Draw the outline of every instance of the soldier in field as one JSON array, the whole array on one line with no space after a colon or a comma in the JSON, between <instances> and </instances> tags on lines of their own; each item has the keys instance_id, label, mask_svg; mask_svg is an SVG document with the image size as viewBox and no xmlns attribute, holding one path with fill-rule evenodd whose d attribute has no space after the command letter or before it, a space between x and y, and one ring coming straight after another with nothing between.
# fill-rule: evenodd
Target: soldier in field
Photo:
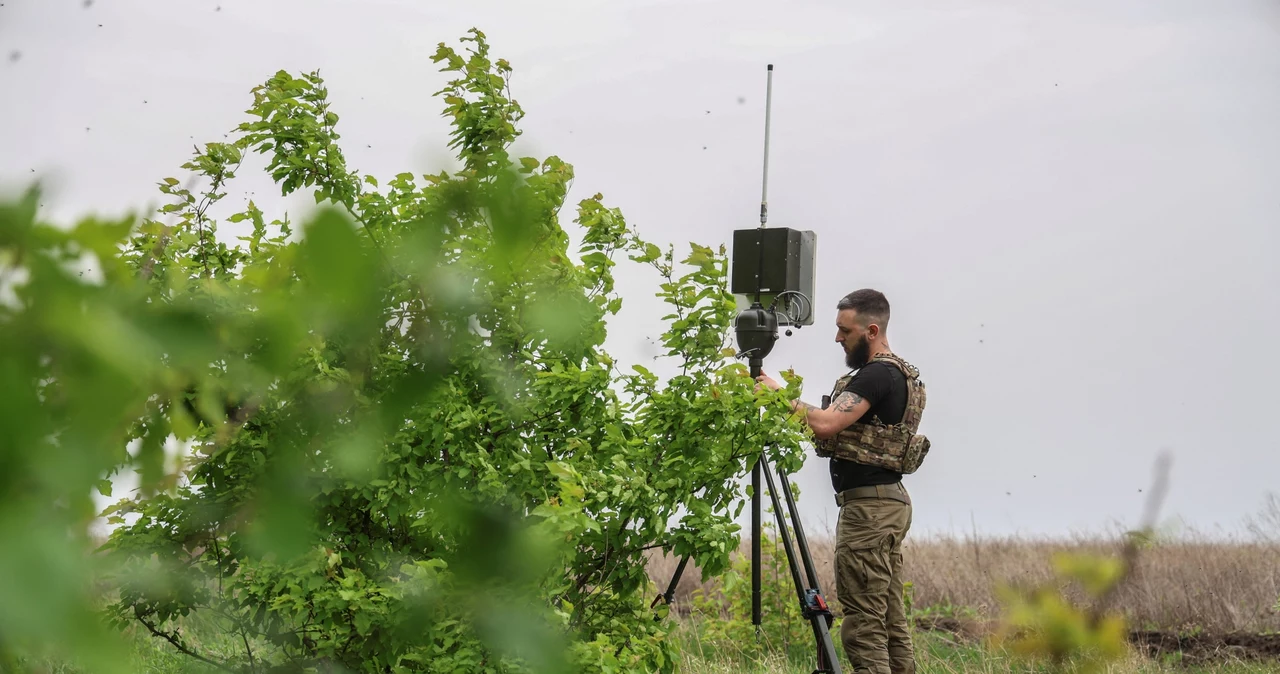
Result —
<instances>
[{"instance_id":1,"label":"soldier in field","mask_svg":"<svg viewBox=\"0 0 1280 674\"><path fill-rule=\"evenodd\" d=\"M830 458L830 472L839 514L835 557L836 597L842 609L841 642L855 674L909 674L915 672L914 651L904 611L901 545L912 523L912 502L901 481L904 474L916 471L929 449L928 438L917 433L925 402L925 388L917 369L892 352L886 337L891 308L883 293L872 289L858 289L837 302L836 341L844 350L846 364L854 371L838 379L827 404L820 408L796 399L791 405L813 432L818 456ZM782 385L763 373L756 381L777 391Z\"/></svg>"}]
</instances>

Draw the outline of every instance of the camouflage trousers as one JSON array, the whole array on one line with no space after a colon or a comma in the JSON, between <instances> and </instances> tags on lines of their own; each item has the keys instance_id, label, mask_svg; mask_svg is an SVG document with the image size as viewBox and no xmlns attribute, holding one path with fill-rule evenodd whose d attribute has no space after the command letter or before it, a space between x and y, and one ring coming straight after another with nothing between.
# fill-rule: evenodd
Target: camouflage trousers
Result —
<instances>
[{"instance_id":1,"label":"camouflage trousers","mask_svg":"<svg viewBox=\"0 0 1280 674\"><path fill-rule=\"evenodd\" d=\"M902 559L901 546L911 524L913 510L905 491L900 484L880 487L880 495L897 490L908 502L880 496L846 499L841 506L837 528L835 561L836 581L836 597L843 617L840 634L845 654L852 665L854 674L911 674L915 672L914 652L903 603ZM855 492L877 491L869 486Z\"/></svg>"}]
</instances>

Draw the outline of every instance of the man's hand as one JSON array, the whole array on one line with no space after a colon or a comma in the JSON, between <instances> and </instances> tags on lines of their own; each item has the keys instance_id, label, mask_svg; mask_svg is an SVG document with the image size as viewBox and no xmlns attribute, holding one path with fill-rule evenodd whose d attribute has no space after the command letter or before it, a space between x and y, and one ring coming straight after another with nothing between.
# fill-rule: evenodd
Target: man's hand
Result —
<instances>
[{"instance_id":1,"label":"man's hand","mask_svg":"<svg viewBox=\"0 0 1280 674\"><path fill-rule=\"evenodd\" d=\"M760 376L756 377L756 390L759 391L766 387L774 391L782 390L785 386L767 375L762 370ZM806 409L816 409L812 406L797 399L791 401L792 412L799 412Z\"/></svg>"},{"instance_id":2,"label":"man's hand","mask_svg":"<svg viewBox=\"0 0 1280 674\"><path fill-rule=\"evenodd\" d=\"M762 370L760 376L756 377L755 380L758 384L757 388L761 386L767 387L774 391L780 390L786 387L779 383L767 375Z\"/></svg>"}]
</instances>

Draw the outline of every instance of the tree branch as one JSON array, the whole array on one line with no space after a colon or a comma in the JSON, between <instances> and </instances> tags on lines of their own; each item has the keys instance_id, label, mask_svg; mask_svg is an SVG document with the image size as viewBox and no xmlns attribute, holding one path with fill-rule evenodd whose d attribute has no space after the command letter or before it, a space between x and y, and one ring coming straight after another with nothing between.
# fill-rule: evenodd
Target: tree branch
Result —
<instances>
[{"instance_id":1,"label":"tree branch","mask_svg":"<svg viewBox=\"0 0 1280 674\"><path fill-rule=\"evenodd\" d=\"M606 537L605 542L605 550L603 556L599 558L599 562L591 569L582 573L575 579L576 591L581 592L592 575L600 571L608 561L610 548L610 538ZM618 535L620 537L624 535L631 521L629 517L623 519Z\"/></svg>"},{"instance_id":2,"label":"tree branch","mask_svg":"<svg viewBox=\"0 0 1280 674\"><path fill-rule=\"evenodd\" d=\"M174 635L159 629L139 614L135 613L135 617L150 631L153 636L166 640L178 650L182 653L224 671L234 674L239 674L236 670L202 655L192 650L182 643L180 639Z\"/></svg>"},{"instance_id":3,"label":"tree branch","mask_svg":"<svg viewBox=\"0 0 1280 674\"><path fill-rule=\"evenodd\" d=\"M250 671L256 670L256 665L252 650L248 641L246 632L243 626L241 626L240 632L249 659Z\"/></svg>"}]
</instances>

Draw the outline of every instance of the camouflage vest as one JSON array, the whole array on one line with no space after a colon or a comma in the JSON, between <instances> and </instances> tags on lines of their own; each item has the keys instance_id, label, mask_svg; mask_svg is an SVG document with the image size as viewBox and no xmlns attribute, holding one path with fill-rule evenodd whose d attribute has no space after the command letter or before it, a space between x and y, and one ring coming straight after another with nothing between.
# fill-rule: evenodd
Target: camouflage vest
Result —
<instances>
[{"instance_id":1,"label":"camouflage vest","mask_svg":"<svg viewBox=\"0 0 1280 674\"><path fill-rule=\"evenodd\" d=\"M919 370L894 354L877 354L870 362L883 361L897 367L906 377L908 390L906 408L900 423L890 425L884 423L876 416L854 423L832 438L815 442L817 456L836 458L908 474L915 472L921 465L930 448L928 437L917 433L926 402L926 387L919 377ZM833 401L844 389L853 375L847 375L838 379L831 395Z\"/></svg>"}]
</instances>

